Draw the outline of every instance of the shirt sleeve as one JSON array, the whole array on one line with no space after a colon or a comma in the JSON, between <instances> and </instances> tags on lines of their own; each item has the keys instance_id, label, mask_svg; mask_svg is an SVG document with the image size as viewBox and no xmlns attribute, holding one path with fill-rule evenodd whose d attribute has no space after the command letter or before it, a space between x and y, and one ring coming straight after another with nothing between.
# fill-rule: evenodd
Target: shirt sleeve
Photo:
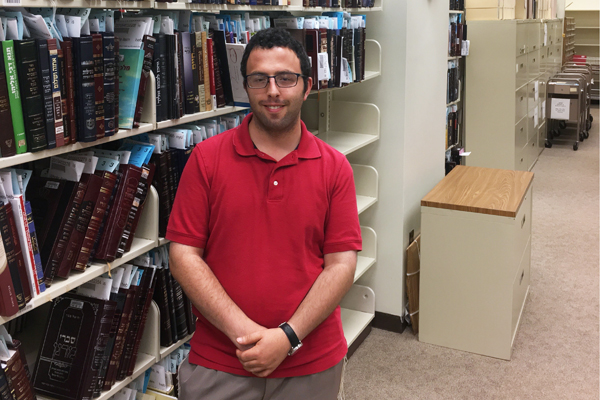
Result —
<instances>
[{"instance_id":1,"label":"shirt sleeve","mask_svg":"<svg viewBox=\"0 0 600 400\"><path fill-rule=\"evenodd\" d=\"M329 214L325 226L325 238L323 250L324 254L353 250L359 251L362 250L362 241L357 209L356 194L352 169L348 161L344 157L331 190L331 198L329 208Z\"/></svg>"},{"instance_id":2,"label":"shirt sleeve","mask_svg":"<svg viewBox=\"0 0 600 400\"><path fill-rule=\"evenodd\" d=\"M166 234L166 238L174 242L203 249L208 239L209 207L209 201L210 185L206 166L199 145L194 150L182 173L173 206L170 215Z\"/></svg>"}]
</instances>

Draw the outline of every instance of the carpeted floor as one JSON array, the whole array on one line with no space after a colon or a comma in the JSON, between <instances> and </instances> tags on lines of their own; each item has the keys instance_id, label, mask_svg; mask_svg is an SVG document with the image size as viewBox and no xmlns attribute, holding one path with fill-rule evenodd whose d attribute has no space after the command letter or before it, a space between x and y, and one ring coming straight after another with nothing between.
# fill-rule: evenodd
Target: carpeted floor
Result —
<instances>
[{"instance_id":1,"label":"carpeted floor","mask_svg":"<svg viewBox=\"0 0 600 400\"><path fill-rule=\"evenodd\" d=\"M593 106L594 121L589 139L580 144L578 152L572 151L572 143L556 144L550 149L545 149L534 168L531 282L530 293L515 342L511 361L505 361L419 342L409 328L400 334L375 329L349 360L344 384L346 400L431 399L570 399L584 400L599 398L599 127L600 119L598 106Z\"/></svg>"}]
</instances>

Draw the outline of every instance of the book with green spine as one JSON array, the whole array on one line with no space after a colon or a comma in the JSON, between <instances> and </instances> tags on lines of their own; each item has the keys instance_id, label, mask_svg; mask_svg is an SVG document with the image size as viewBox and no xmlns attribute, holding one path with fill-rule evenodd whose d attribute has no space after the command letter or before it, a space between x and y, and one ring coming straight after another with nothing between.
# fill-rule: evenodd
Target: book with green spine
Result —
<instances>
[{"instance_id":1,"label":"book with green spine","mask_svg":"<svg viewBox=\"0 0 600 400\"><path fill-rule=\"evenodd\" d=\"M27 147L24 124L19 83L18 79L14 47L14 43L12 40L2 41L2 50L5 63L7 84L8 88L10 108L16 145L16 153L21 154L27 152Z\"/></svg>"}]
</instances>

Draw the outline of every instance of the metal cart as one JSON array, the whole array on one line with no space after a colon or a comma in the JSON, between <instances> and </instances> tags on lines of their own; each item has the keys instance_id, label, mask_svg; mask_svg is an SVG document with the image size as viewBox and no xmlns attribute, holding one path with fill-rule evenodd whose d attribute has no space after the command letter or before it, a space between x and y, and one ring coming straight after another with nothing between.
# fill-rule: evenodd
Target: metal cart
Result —
<instances>
[{"instance_id":1,"label":"metal cart","mask_svg":"<svg viewBox=\"0 0 600 400\"><path fill-rule=\"evenodd\" d=\"M590 110L591 106L592 94L594 81L593 76L593 71L591 65L587 64L581 65L574 64L576 63L569 62L564 65L562 72L569 73L581 73L585 75L587 81L586 94L587 116L585 127L586 133L590 130L592 125L593 117ZM587 137L590 135L586 135L586 139Z\"/></svg>"},{"instance_id":2,"label":"metal cart","mask_svg":"<svg viewBox=\"0 0 600 400\"><path fill-rule=\"evenodd\" d=\"M580 124L577 130L580 141L583 141L590 136L587 129L590 112L590 108L589 91L590 87L588 77L585 73L577 72L560 72L554 76L555 78L568 79L582 79L580 87L582 94L583 101L580 104ZM568 128L568 121L559 121L558 126L562 131Z\"/></svg>"},{"instance_id":3,"label":"metal cart","mask_svg":"<svg viewBox=\"0 0 600 400\"><path fill-rule=\"evenodd\" d=\"M558 136L558 130L553 127L561 121L576 124L575 139L573 146L573 150L578 150L580 135L582 128L582 110L585 109L585 85L587 84L584 77L553 77L548 81L547 90L546 114L549 126L545 146L551 148L553 141L568 141L573 139L561 138L556 138Z\"/></svg>"}]
</instances>

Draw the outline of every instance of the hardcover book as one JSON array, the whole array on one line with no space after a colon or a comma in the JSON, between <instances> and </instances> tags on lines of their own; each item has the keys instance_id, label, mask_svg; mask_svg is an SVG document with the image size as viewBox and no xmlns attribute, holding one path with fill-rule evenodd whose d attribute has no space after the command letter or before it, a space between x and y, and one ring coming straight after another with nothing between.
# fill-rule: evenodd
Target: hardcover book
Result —
<instances>
[{"instance_id":1,"label":"hardcover book","mask_svg":"<svg viewBox=\"0 0 600 400\"><path fill-rule=\"evenodd\" d=\"M184 96L185 114L193 114L195 111L195 98L194 83L192 61L192 50L190 34L189 32L180 32L183 56L183 74Z\"/></svg>"},{"instance_id":2,"label":"hardcover book","mask_svg":"<svg viewBox=\"0 0 600 400\"><path fill-rule=\"evenodd\" d=\"M25 131L28 148L29 151L34 152L42 150L46 148L47 144L44 114L45 113L42 87L38 71L38 59L35 39L15 41L15 52L21 95L23 117L25 125Z\"/></svg>"},{"instance_id":3,"label":"hardcover book","mask_svg":"<svg viewBox=\"0 0 600 400\"><path fill-rule=\"evenodd\" d=\"M100 139L105 136L104 103L104 82L103 39L101 34L96 33L92 35L93 54L94 66L94 76L95 110L96 139Z\"/></svg>"},{"instance_id":4,"label":"hardcover book","mask_svg":"<svg viewBox=\"0 0 600 400\"><path fill-rule=\"evenodd\" d=\"M9 203L4 205L0 206L0 232L6 255L7 264L14 290L16 301L19 309L25 308L25 298L23 293L23 289L20 276L18 263L15 252L14 238L11 234L11 231L7 215L7 208L11 207ZM10 211L12 214L12 209Z\"/></svg>"},{"instance_id":5,"label":"hardcover book","mask_svg":"<svg viewBox=\"0 0 600 400\"><path fill-rule=\"evenodd\" d=\"M6 216L6 222L8 225L8 231L12 237L12 248L14 249L12 253L13 266L11 266L11 255L7 250L7 257L11 271L11 275L13 278L13 285L15 286L15 290L19 290L15 281L16 277L20 282L22 293L22 297L25 304L31 300L32 296L31 287L29 281L27 267L25 263L22 244L19 238L12 206L9 202L4 205L4 209ZM3 241L8 248L9 241L3 236ZM17 277L12 274L16 264ZM19 302L18 292L17 294L17 301Z\"/></svg>"},{"instance_id":6,"label":"hardcover book","mask_svg":"<svg viewBox=\"0 0 600 400\"><path fill-rule=\"evenodd\" d=\"M85 36L78 38L73 38L73 59L75 82L75 99L77 114L76 118L77 122L78 141L85 142L92 142L96 140L96 123L95 90L95 78L94 80L95 67L93 55L93 44L91 36Z\"/></svg>"},{"instance_id":7,"label":"hardcover book","mask_svg":"<svg viewBox=\"0 0 600 400\"><path fill-rule=\"evenodd\" d=\"M38 356L33 384L37 392L42 395L62 400L73 400L92 399L92 380L99 367L98 361L104 349L101 333L109 331L114 314L115 306L114 302L86 297L67 292L53 301L48 323Z\"/></svg>"},{"instance_id":8,"label":"hardcover book","mask_svg":"<svg viewBox=\"0 0 600 400\"><path fill-rule=\"evenodd\" d=\"M4 61L4 57L0 57L0 126L3 126L0 130L0 155L3 157L8 157L16 154L15 138L14 136L13 125L10 106L9 91L7 84L7 78Z\"/></svg>"},{"instance_id":9,"label":"hardcover book","mask_svg":"<svg viewBox=\"0 0 600 400\"><path fill-rule=\"evenodd\" d=\"M115 89L116 71L115 48L115 38L113 33L103 33L103 50L104 72L104 110L105 136L113 136L117 131L117 122L115 119Z\"/></svg>"},{"instance_id":10,"label":"hardcover book","mask_svg":"<svg viewBox=\"0 0 600 400\"><path fill-rule=\"evenodd\" d=\"M140 49L120 49L121 60L119 67L119 128L128 129L133 129L135 110L144 60L144 50Z\"/></svg>"},{"instance_id":11,"label":"hardcover book","mask_svg":"<svg viewBox=\"0 0 600 400\"><path fill-rule=\"evenodd\" d=\"M27 152L27 145L21 100L21 93L20 89L14 50L14 44L12 40L1 41L3 53L9 97L11 115L17 155Z\"/></svg>"},{"instance_id":12,"label":"hardcover book","mask_svg":"<svg viewBox=\"0 0 600 400\"><path fill-rule=\"evenodd\" d=\"M17 313L19 309L12 280L11 277L4 245L0 238L0 316L11 316ZM0 387L0 392L3 390ZM1 379L0 381L0 385L1 387Z\"/></svg>"},{"instance_id":13,"label":"hardcover book","mask_svg":"<svg viewBox=\"0 0 600 400\"><path fill-rule=\"evenodd\" d=\"M75 97L75 84L73 58L73 43L71 39L67 38L61 43L63 54L63 58L64 62L62 72L64 73L65 89L64 98L66 99L67 111L66 115L68 116L66 123L69 127L65 130L68 131L70 136L70 140L65 139L65 144L70 143L76 143L78 136L78 132L77 115L75 105L76 100Z\"/></svg>"},{"instance_id":14,"label":"hardcover book","mask_svg":"<svg viewBox=\"0 0 600 400\"><path fill-rule=\"evenodd\" d=\"M36 39L36 43L38 63L38 67L37 68L40 81L43 98L45 131L46 133L47 148L53 148L57 147L54 128L54 120L52 79L51 73L49 48L46 39Z\"/></svg>"},{"instance_id":15,"label":"hardcover book","mask_svg":"<svg viewBox=\"0 0 600 400\"><path fill-rule=\"evenodd\" d=\"M143 44L143 50L144 54L142 71L141 72L138 92L134 115L133 127L139 127L143 111L143 106L147 85L152 67L152 62L154 55L154 51L156 40L153 36L144 35Z\"/></svg>"},{"instance_id":16,"label":"hardcover book","mask_svg":"<svg viewBox=\"0 0 600 400\"><path fill-rule=\"evenodd\" d=\"M52 134L48 134L48 138L53 137L57 147L65 146L65 132L63 120L63 104L61 92L61 73L59 63L58 51L56 39L48 39L47 43L50 65L51 90L52 112L53 112L52 121L52 125L47 123L47 129L51 129Z\"/></svg>"}]
</instances>

